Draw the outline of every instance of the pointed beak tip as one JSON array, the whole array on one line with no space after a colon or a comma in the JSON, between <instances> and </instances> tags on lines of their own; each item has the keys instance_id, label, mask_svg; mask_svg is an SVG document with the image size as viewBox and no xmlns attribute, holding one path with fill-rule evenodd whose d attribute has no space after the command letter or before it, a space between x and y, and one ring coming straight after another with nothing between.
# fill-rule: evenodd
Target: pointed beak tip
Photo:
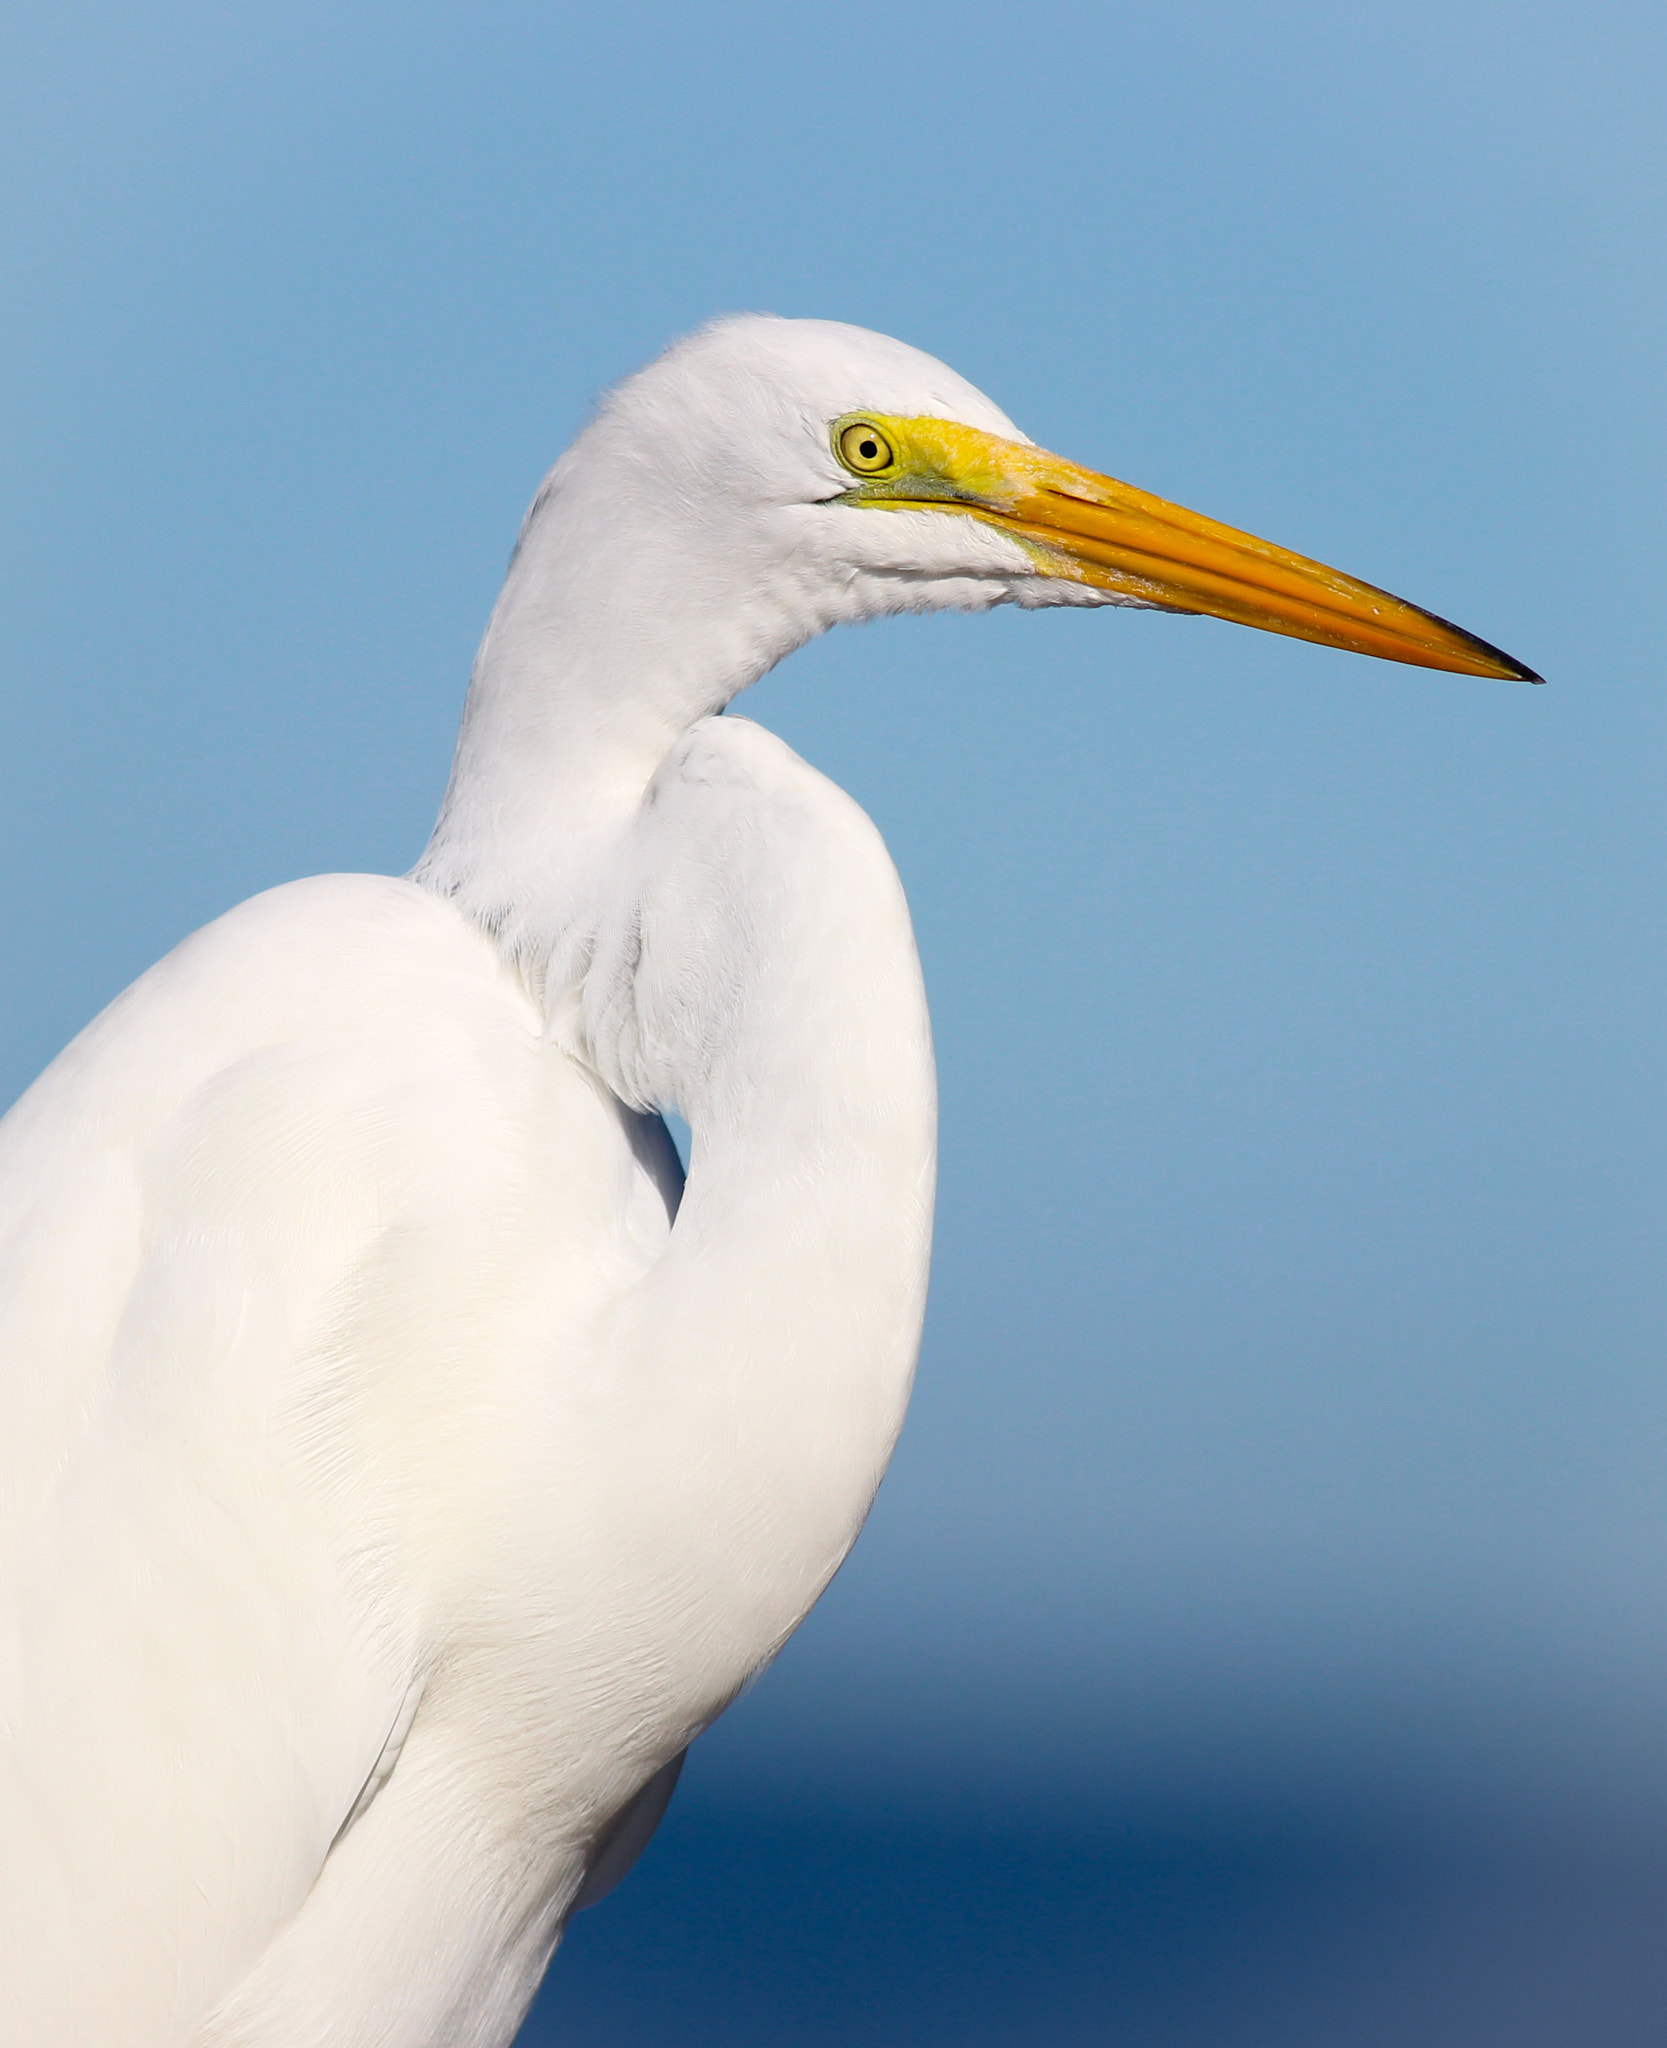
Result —
<instances>
[{"instance_id":1,"label":"pointed beak tip","mask_svg":"<svg viewBox=\"0 0 1667 2048\"><path fill-rule=\"evenodd\" d=\"M1543 685L1546 679L1540 674L1518 660L1489 645L1488 654L1497 664L1501 679L1533 685Z\"/></svg>"}]
</instances>

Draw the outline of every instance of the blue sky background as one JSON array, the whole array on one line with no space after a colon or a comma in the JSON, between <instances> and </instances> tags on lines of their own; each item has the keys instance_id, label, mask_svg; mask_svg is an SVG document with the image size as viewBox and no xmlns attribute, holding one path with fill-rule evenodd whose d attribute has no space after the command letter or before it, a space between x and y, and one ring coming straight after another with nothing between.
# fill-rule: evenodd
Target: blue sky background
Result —
<instances>
[{"instance_id":1,"label":"blue sky background","mask_svg":"<svg viewBox=\"0 0 1667 2048\"><path fill-rule=\"evenodd\" d=\"M1309 1847L1364 1810L1667 1841L1667 1373L1663 1373L1667 702L1661 644L1665 16L1642 5L708 6L63 5L0 22L0 683L1 1083L14 1094L89 1015L176 938L245 894L302 872L409 866L439 800L467 668L526 499L601 387L712 312L747 307L863 322L942 354L1046 445L1382 583L1506 646L1551 679L1540 691L1396 669L1203 621L1116 614L909 621L837 636L795 658L744 706L853 791L881 823L909 886L933 1000L945 1101L940 1246L919 1398L892 1476L854 1561L778 1667L704 1746L650 1866L575 1939L566 2038L690 2040L756 1995L758 2038L822 2038L767 2001L782 1944L748 1907L699 1946L735 1956L730 1976L651 2024L605 1986L654 1980L655 1884L711 1902L698 1857L802 1807L810 1861L772 1866L771 1892L891 1865L813 1816L913 1813L949 1892L972 1824L1088 1830L1102 1850L1131 1812L1187 1813L1203 1876L1234 1863L1243 1814L1288 1815ZM1011 1971L1012 2040L1038 2024L1034 1969L1052 1914ZM1667 1983L1638 1959L1641 2033L1659 2039ZM1166 1857L1161 1829L1124 1869L1132 1899ZM917 1990L927 1929L884 1981ZM1153 2041L1193 2039L1154 1989ZM1182 1942L1178 1983L1230 1964ZM1076 1977L1086 2041L1112 2009Z\"/></svg>"}]
</instances>

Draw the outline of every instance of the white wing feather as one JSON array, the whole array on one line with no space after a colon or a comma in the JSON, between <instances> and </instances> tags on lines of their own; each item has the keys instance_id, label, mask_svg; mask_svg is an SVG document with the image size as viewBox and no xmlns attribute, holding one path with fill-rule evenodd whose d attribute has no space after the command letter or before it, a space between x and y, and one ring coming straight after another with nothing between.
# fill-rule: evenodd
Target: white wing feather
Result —
<instances>
[{"instance_id":1,"label":"white wing feather","mask_svg":"<svg viewBox=\"0 0 1667 2048\"><path fill-rule=\"evenodd\" d=\"M343 876L296 884L246 904L179 947L90 1026L0 1124L0 1594L18 1635L3 1646L0 1706L11 1739L0 1830L14 1895L4 1898L0 2039L109 2047L182 2038L242 1980L307 1894L346 1819L385 1773L426 1674L423 1661L475 1563L459 1532L492 1521L475 1510L515 1423L515 1366L651 1258L667 1234L666 1173L644 1174L617 1106L540 1036L541 1020L484 935L411 883Z\"/></svg>"}]
</instances>

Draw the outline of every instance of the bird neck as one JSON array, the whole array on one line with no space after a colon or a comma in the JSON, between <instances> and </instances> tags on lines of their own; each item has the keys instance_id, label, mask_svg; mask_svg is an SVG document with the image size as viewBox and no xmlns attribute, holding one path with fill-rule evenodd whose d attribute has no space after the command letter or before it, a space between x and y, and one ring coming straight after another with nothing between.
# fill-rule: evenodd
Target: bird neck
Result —
<instances>
[{"instance_id":1,"label":"bird neck","mask_svg":"<svg viewBox=\"0 0 1667 2048\"><path fill-rule=\"evenodd\" d=\"M541 989L550 954L584 909L656 770L684 731L722 707L822 626L789 586L776 589L716 547L621 544L617 508L590 504L585 477L565 478L560 464L530 513L474 665L448 788L432 838L412 875L489 930L535 989Z\"/></svg>"}]
</instances>

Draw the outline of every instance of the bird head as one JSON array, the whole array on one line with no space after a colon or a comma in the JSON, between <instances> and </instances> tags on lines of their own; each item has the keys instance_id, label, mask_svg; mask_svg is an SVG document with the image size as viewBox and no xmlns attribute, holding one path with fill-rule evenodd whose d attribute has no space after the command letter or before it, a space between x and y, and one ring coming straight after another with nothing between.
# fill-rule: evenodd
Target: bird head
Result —
<instances>
[{"instance_id":1,"label":"bird head","mask_svg":"<svg viewBox=\"0 0 1667 2048\"><path fill-rule=\"evenodd\" d=\"M655 583L676 583L684 619L751 620L767 662L831 624L892 612L996 606L1122 605L1201 614L1387 659L1499 679L1538 680L1529 669L1475 636L1378 588L1038 448L985 396L934 358L885 336L838 323L741 315L709 324L620 386L551 477L547 492L599 493L591 532L639 535ZM737 648L737 672L759 665Z\"/></svg>"}]
</instances>

